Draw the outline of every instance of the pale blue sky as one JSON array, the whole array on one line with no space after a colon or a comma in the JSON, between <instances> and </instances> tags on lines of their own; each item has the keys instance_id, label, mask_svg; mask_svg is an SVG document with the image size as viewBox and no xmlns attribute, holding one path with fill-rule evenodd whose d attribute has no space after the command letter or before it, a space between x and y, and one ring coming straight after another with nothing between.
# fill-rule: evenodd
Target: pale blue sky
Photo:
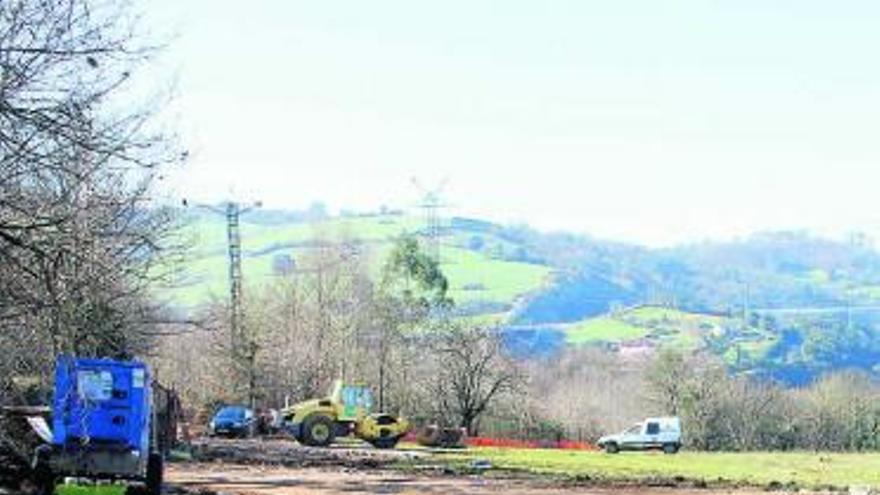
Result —
<instances>
[{"instance_id":1,"label":"pale blue sky","mask_svg":"<svg viewBox=\"0 0 880 495\"><path fill-rule=\"evenodd\" d=\"M457 206L454 212L651 244L740 235L756 230L800 227L835 233L858 226L880 233L880 195L875 193L880 175L880 28L880 2L775 1L412 1L253 0L248 2L153 0L145 5L151 22L180 34L165 60L179 75L177 121L195 159L173 181L179 195L208 201L223 198L233 184L237 196L262 199L269 207L302 206L319 199L334 207L409 206L416 201L411 175L430 183L449 176L448 199Z\"/></svg>"}]
</instances>

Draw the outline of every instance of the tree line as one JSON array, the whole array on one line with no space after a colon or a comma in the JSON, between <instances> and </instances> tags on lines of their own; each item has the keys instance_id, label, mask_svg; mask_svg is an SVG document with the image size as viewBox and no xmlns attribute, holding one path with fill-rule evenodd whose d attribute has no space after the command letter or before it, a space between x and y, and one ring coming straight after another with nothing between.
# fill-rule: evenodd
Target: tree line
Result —
<instances>
[{"instance_id":1,"label":"tree line","mask_svg":"<svg viewBox=\"0 0 880 495\"><path fill-rule=\"evenodd\" d=\"M454 302L448 297L448 282L438 263L421 249L417 238L405 235L399 238L383 261L379 275L371 272L370 253L359 243L349 239L323 239L298 260L296 272L281 276L263 289L249 293L245 306L244 339L231 339L225 304L215 304L205 315L207 330L186 332L164 338L156 361L160 376L176 385L189 403L210 408L215 402L251 402L264 407L278 408L286 403L324 396L334 378L372 386L377 409L404 414L419 423L436 422L477 431L481 416L500 398L518 391L523 379L520 367L505 351L499 328L466 324L453 315ZM253 348L253 359L235 359L234 346Z\"/></svg>"},{"instance_id":2,"label":"tree line","mask_svg":"<svg viewBox=\"0 0 880 495\"><path fill-rule=\"evenodd\" d=\"M403 236L379 263L356 240L323 238L298 264L298 272L280 278L248 299L246 317L257 358L252 362L233 366L223 304L212 307L212 329L165 337L158 359L159 375L179 386L188 403L209 410L218 402L246 401L251 395L265 408L323 395L334 378L369 384L376 390L378 407L405 415L417 423L465 427L471 433L550 441L568 439L590 441L649 416L674 415L682 417L686 447L697 450L865 450L877 448L880 437L880 387L871 376L853 370L827 374L806 387L790 388L762 377L738 372L707 352L666 349L638 358L625 358L598 348L570 348L550 358L513 358L509 354L500 328L477 324L455 314L441 267L421 250L416 238ZM248 390L250 374L257 375L256 390ZM370 266L381 265L379 276Z\"/></svg>"},{"instance_id":3,"label":"tree line","mask_svg":"<svg viewBox=\"0 0 880 495\"><path fill-rule=\"evenodd\" d=\"M703 450L794 450L798 449L821 450L872 450L880 447L880 386L874 378L862 371L840 371L824 375L809 385L797 388L787 388L767 380L755 379L747 375L733 375L716 359L706 356L690 357L680 352L666 351L659 355L647 372L649 403L664 411L681 416L686 429L686 442L693 448Z\"/></svg>"}]
</instances>

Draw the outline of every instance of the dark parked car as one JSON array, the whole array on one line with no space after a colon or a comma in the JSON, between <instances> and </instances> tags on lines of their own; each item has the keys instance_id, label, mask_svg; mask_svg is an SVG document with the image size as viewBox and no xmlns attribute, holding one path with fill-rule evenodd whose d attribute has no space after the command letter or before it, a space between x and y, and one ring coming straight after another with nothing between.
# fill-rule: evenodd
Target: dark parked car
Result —
<instances>
[{"instance_id":1,"label":"dark parked car","mask_svg":"<svg viewBox=\"0 0 880 495\"><path fill-rule=\"evenodd\" d=\"M257 428L257 420L252 410L244 406L225 406L219 409L209 424L209 435L214 436L221 436L247 438L254 436Z\"/></svg>"}]
</instances>

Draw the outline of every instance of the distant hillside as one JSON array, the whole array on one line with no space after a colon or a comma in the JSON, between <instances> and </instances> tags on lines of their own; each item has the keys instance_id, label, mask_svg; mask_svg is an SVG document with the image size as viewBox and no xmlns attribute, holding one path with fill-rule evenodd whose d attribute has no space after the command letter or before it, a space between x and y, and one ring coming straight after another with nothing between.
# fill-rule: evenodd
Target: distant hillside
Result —
<instances>
[{"instance_id":1,"label":"distant hillside","mask_svg":"<svg viewBox=\"0 0 880 495\"><path fill-rule=\"evenodd\" d=\"M872 308L880 308L880 255L866 243L841 243L796 232L764 233L740 241L704 243L657 250L562 233L541 233L524 226L504 226L472 218L452 218L443 232L441 258L460 315L473 321L506 325L508 344L520 355L548 355L570 345L599 345L612 351L637 355L667 346L709 350L726 360L733 369L792 383L804 383L824 370L848 367L880 371L880 318ZM320 239L345 238L357 243L368 253L377 271L394 238L404 232L419 233L425 227L422 218L394 212L330 217L320 207L301 212L262 211L242 218L245 285L252 288L272 282L280 266L294 266ZM213 216L193 214L185 231L194 248L174 287L156 291L159 296L184 312L215 298L225 298L227 288L226 227L224 220Z\"/></svg>"},{"instance_id":2,"label":"distant hillside","mask_svg":"<svg viewBox=\"0 0 880 495\"><path fill-rule=\"evenodd\" d=\"M293 265L312 250L319 239L349 239L360 244L377 271L395 238L405 232L418 233L423 229L423 219L399 214L377 214L341 217L312 217L305 221L301 215L270 211L241 217L244 279L247 287L257 287L271 282L278 275L277 266ZM475 315L505 313L511 310L519 299L529 293L543 289L550 281L552 268L539 260L529 258L520 245L498 236L480 222L455 219L445 235L441 252L443 269L450 281L450 292L462 313ZM157 290L159 297L175 307L186 310L208 302L213 298L225 298L228 287L226 220L212 215L194 214L187 219L184 236L194 246L173 287Z\"/></svg>"},{"instance_id":3,"label":"distant hillside","mask_svg":"<svg viewBox=\"0 0 880 495\"><path fill-rule=\"evenodd\" d=\"M519 233L519 241L538 257L557 269L556 284L535 296L516 313L517 322L531 324L575 321L608 312L616 305L626 306L638 303L675 306L690 311L716 313L738 313L746 306L751 309L823 307L843 305L872 305L880 302L880 254L869 246L836 242L799 233L782 232L761 234L741 241L722 243L704 243L668 249L653 250L564 235L545 235L525 230Z\"/></svg>"}]
</instances>

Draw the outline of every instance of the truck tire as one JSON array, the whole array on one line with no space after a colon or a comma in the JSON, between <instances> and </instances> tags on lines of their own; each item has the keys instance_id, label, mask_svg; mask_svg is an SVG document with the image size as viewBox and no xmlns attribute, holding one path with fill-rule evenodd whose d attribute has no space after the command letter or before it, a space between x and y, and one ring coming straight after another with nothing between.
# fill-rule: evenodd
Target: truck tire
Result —
<instances>
[{"instance_id":1,"label":"truck tire","mask_svg":"<svg viewBox=\"0 0 880 495\"><path fill-rule=\"evenodd\" d=\"M60 480L52 471L47 458L48 454L44 452L39 452L34 470L33 481L38 495L54 495L57 486Z\"/></svg>"},{"instance_id":2,"label":"truck tire","mask_svg":"<svg viewBox=\"0 0 880 495\"><path fill-rule=\"evenodd\" d=\"M611 454L615 454L619 453L620 450L618 445L614 442L610 442L605 444L604 448L606 453Z\"/></svg>"},{"instance_id":3,"label":"truck tire","mask_svg":"<svg viewBox=\"0 0 880 495\"><path fill-rule=\"evenodd\" d=\"M665 454L676 454L679 450L679 445L674 443L668 443L663 445L662 449Z\"/></svg>"},{"instance_id":4,"label":"truck tire","mask_svg":"<svg viewBox=\"0 0 880 495\"><path fill-rule=\"evenodd\" d=\"M51 475L42 475L36 478L36 493L39 495L54 495L56 490L57 485L59 480L50 474Z\"/></svg>"},{"instance_id":5,"label":"truck tire","mask_svg":"<svg viewBox=\"0 0 880 495\"><path fill-rule=\"evenodd\" d=\"M161 495L163 478L164 459L161 453L151 453L148 458L145 488L148 495Z\"/></svg>"},{"instance_id":6,"label":"truck tire","mask_svg":"<svg viewBox=\"0 0 880 495\"><path fill-rule=\"evenodd\" d=\"M310 446L323 447L329 446L335 440L335 422L329 417L321 414L317 414L306 418L303 423L301 431L302 443Z\"/></svg>"},{"instance_id":7,"label":"truck tire","mask_svg":"<svg viewBox=\"0 0 880 495\"><path fill-rule=\"evenodd\" d=\"M400 438L396 436L392 436L390 437L384 437L375 439L370 442L373 446L379 449L393 449L397 444Z\"/></svg>"}]
</instances>

